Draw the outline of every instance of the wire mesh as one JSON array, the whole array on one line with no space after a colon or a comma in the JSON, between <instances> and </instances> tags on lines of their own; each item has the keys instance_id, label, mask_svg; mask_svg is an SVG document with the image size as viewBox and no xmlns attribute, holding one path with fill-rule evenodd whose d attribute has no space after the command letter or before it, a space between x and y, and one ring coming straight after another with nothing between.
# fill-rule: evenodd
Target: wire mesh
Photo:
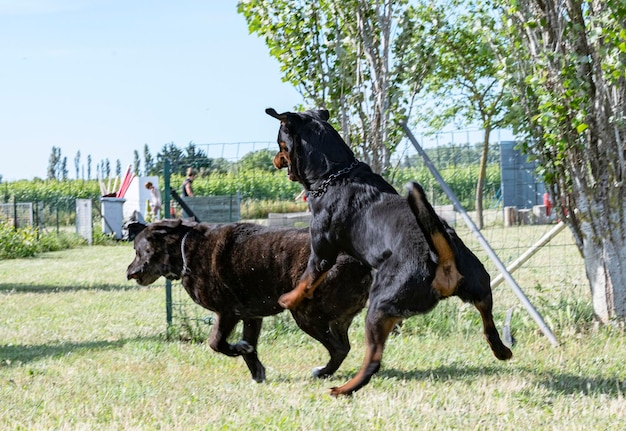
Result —
<instances>
[{"instance_id":1,"label":"wire mesh","mask_svg":"<svg viewBox=\"0 0 626 431\"><path fill-rule=\"evenodd\" d=\"M564 297L588 298L588 284L583 260L574 241L570 231L566 228L544 246L539 249L535 255L514 272L513 276L528 297L541 311L542 307L559 307L553 303ZM553 227L557 220L551 219L548 224L534 225L535 224L505 226L502 202L502 191L496 187L485 195L484 228L480 231L506 266L516 259ZM483 143L480 131L457 131L428 137L424 135L420 137L429 149L444 148L432 162L440 169L458 169L460 173L476 167L479 163L480 152L475 149ZM206 338L213 320L212 313L193 303L179 283L173 283L171 331L180 338L197 340ZM269 142L233 144L213 144L204 146L208 157L222 157L234 162L250 151L272 148L276 144ZM497 270L471 232L458 218L455 227L459 236L481 260L493 279L497 274ZM503 315L508 308L518 306L517 299L504 284L494 289L495 313ZM419 166L420 161L408 144L400 145L391 164L396 167L407 166ZM490 163L498 163L499 155L497 150L502 133L493 133L494 141L490 143ZM430 185L427 193L431 196L440 195L441 191ZM432 203L437 205L450 204L444 200ZM475 221L476 213L469 213ZM506 134L505 139L510 141L511 137Z\"/></svg>"}]
</instances>

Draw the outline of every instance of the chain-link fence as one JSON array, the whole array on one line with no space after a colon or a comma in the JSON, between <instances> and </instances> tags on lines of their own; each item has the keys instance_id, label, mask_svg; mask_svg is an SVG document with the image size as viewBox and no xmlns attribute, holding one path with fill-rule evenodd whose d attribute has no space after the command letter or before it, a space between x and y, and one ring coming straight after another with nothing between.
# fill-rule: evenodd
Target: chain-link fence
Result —
<instances>
[{"instance_id":1,"label":"chain-link fence","mask_svg":"<svg viewBox=\"0 0 626 431\"><path fill-rule=\"evenodd\" d=\"M31 227L36 224L36 220L35 207L33 203L20 203L14 202L12 203L8 203L0 204L0 220L10 224L16 229L20 228Z\"/></svg>"},{"instance_id":2,"label":"chain-link fence","mask_svg":"<svg viewBox=\"0 0 626 431\"><path fill-rule=\"evenodd\" d=\"M505 265L512 263L551 229L557 221L552 217L546 220L547 224L532 224L532 216L527 224L515 224L505 227L504 206L506 187L502 187L503 181L508 179L517 188L539 190L531 168L523 164L524 175L509 175L503 180L501 173L502 150L500 133L494 133L489 149L489 172L494 175L487 179L484 203L484 227L482 233ZM532 301L543 305L553 297L545 292L576 291L583 297L588 285L582 259L568 229L565 229L545 245L513 274ZM482 146L482 133L462 131L418 137L435 165L441 172L448 172L449 183L464 205L471 206L475 193L475 183ZM103 227L100 203L97 198L90 199L91 207L69 195L47 202L8 202L0 205L0 219L17 227L36 226L51 230L65 229L72 232L77 224L77 205L81 207L79 219L82 225L91 224L95 233ZM199 332L204 334L212 321L210 312L202 309L191 301L180 285L174 283L171 304L171 329L185 338L192 338ZM420 179L432 203L456 228L460 236L481 259L494 279L498 274L471 233L450 209L450 202L436 182L429 176ZM402 142L391 161L392 168L385 175L400 191L405 183L424 168L422 161L408 142ZM275 149L275 142L198 145L209 159L223 158L234 164L254 151ZM287 204L284 210L263 218L247 217L247 206L255 204L258 199L242 192L240 215L259 223L305 226L308 222L305 205L297 215ZM500 286L494 292L498 304L514 306L516 299L510 296L506 286ZM245 184L250 189L254 189L254 178L243 177L251 172L235 169L235 184ZM296 183L291 199L292 204L299 188ZM533 184L520 184L520 178L529 179ZM539 201L536 191L530 200ZM470 210L469 215L475 219L476 214ZM240 194L236 188L229 193ZM284 186L280 199L284 199ZM505 153L510 154L510 144Z\"/></svg>"},{"instance_id":3,"label":"chain-link fence","mask_svg":"<svg viewBox=\"0 0 626 431\"><path fill-rule=\"evenodd\" d=\"M506 267L511 265L553 229L558 220L553 216L542 219L541 224L536 224L532 216L514 223L505 223L504 200L503 192L510 190L517 195L519 190L534 190L531 194L524 194L521 205L526 208L543 203L543 186L534 174L533 167L526 163L511 163L513 145L509 141L503 146L498 139L502 135L494 133L495 141L490 143L489 164L497 168L505 163L510 170L518 169L521 173L513 177L507 176L505 191L499 174L496 181L487 182L484 210L484 227L482 233ZM545 308L549 313L558 312L560 304L554 304L555 298L574 295L583 298L587 283L584 263L568 228L562 230L548 242L538 247L534 255L514 270L513 276L531 301L535 303L540 312ZM422 137L426 142L427 151L436 167L441 171L450 170L458 176L465 175L469 171L476 172L480 160L482 136L460 132L430 137ZM213 319L211 312L200 307L192 301L179 283L174 283L171 295L171 317L170 333L184 339L201 339L207 336ZM497 270L471 232L451 208L450 202L435 181L429 183L425 188L433 204L443 217L454 225L460 237L485 265L493 280L499 275ZM398 171L423 167L423 162L409 146L404 144L399 147L397 155L392 161ZM495 301L500 311L520 306L518 299L505 284L494 288ZM466 203L474 198L475 175L471 189L460 191ZM301 224L308 219L285 214L283 218L288 226L294 220ZM396 187L406 180L396 173ZM261 223L270 224L275 223L270 216L267 220L254 220ZM220 154L228 154L233 149L219 148ZM475 136L475 141L463 141L463 137ZM470 211L470 216L476 218L475 212ZM551 321L549 316L547 321L550 326Z\"/></svg>"}]
</instances>

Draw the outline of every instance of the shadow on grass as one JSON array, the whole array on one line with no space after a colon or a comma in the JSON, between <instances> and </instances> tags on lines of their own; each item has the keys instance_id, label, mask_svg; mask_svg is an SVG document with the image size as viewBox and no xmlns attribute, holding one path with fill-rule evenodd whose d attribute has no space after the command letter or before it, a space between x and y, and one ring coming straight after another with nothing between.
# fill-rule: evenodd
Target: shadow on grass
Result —
<instances>
[{"instance_id":1,"label":"shadow on grass","mask_svg":"<svg viewBox=\"0 0 626 431\"><path fill-rule=\"evenodd\" d=\"M53 285L24 284L6 283L0 283L0 293L39 293L43 294L65 292L88 291L127 291L137 289L146 288L130 281L127 285L113 284L74 285L63 286ZM157 284L156 284L149 287L163 287Z\"/></svg>"},{"instance_id":2,"label":"shadow on grass","mask_svg":"<svg viewBox=\"0 0 626 431\"><path fill-rule=\"evenodd\" d=\"M554 393L567 395L582 394L586 395L601 394L613 397L623 396L626 385L626 378L622 376L603 376L599 373L595 375L585 376L559 371L538 371L528 368L518 368L524 379L542 386ZM389 379L408 380L430 380L438 382L457 381L472 379L476 377L492 377L496 379L504 378L511 374L511 369L494 366L474 367L449 365L430 369L409 371L390 369L382 369L376 376Z\"/></svg>"},{"instance_id":3,"label":"shadow on grass","mask_svg":"<svg viewBox=\"0 0 626 431\"><path fill-rule=\"evenodd\" d=\"M71 353L82 353L86 351L90 351L113 349L117 349L121 348L127 344L138 341L162 340L162 338L155 336L140 337L110 341L79 342L77 343L72 342L56 344L30 345L0 345L0 368L9 367L37 361L45 358L58 357Z\"/></svg>"}]
</instances>

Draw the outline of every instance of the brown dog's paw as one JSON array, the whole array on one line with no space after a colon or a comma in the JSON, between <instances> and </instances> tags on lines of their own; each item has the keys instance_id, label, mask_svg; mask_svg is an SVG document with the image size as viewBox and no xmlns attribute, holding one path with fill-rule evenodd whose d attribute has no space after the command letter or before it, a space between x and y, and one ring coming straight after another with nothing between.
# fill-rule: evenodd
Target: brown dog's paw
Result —
<instances>
[{"instance_id":1,"label":"brown dog's paw","mask_svg":"<svg viewBox=\"0 0 626 431\"><path fill-rule=\"evenodd\" d=\"M297 293L299 292L291 291L287 293L280 296L278 302L280 306L286 309L293 309L297 307L303 298Z\"/></svg>"}]
</instances>

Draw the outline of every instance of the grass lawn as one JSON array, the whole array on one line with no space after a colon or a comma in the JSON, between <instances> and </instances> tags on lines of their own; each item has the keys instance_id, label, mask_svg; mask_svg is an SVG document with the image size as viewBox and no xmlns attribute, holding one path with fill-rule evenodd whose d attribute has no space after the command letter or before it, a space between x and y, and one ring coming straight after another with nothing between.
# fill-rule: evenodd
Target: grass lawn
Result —
<instances>
[{"instance_id":1,"label":"grass lawn","mask_svg":"<svg viewBox=\"0 0 626 431\"><path fill-rule=\"evenodd\" d=\"M328 388L342 384L360 367L363 351L363 318L358 316L350 331L353 349L335 377L322 381L312 379L310 370L328 360L325 350L316 342L298 331L287 314L267 319L259 347L260 357L267 369L267 383L254 384L242 359L215 354L207 345L166 340L163 279L147 289L125 279L125 270L135 254L130 245L96 246L46 254L36 258L0 261L0 430L448 430L622 430L626 421L626 335L623 329L593 325L586 286L578 285L573 289L532 288L532 297L562 344L554 349L520 305L515 310L512 327L517 340L512 361L504 363L495 359L482 338L479 313L454 298L441 304L433 313L408 319L398 334L389 339L382 368L369 385L349 398L334 399L327 394ZM495 295L496 322L501 329L508 306L518 303L509 289L500 286Z\"/></svg>"}]
</instances>

